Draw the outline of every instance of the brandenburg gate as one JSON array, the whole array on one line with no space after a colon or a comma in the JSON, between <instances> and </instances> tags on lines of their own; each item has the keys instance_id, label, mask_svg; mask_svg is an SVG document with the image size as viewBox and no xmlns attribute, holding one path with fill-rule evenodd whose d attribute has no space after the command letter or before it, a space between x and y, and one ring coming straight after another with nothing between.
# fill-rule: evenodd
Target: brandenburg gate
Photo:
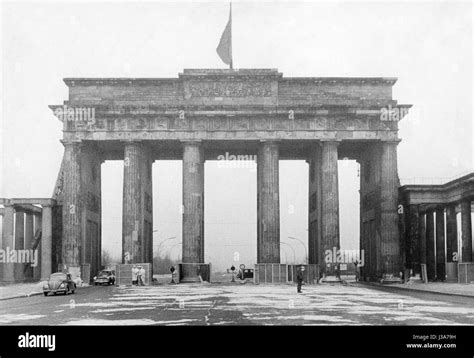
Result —
<instances>
[{"instance_id":1,"label":"brandenburg gate","mask_svg":"<svg viewBox=\"0 0 474 358\"><path fill-rule=\"evenodd\" d=\"M337 275L337 263L325 264L323 260L325 251L340 248L339 237L338 159L347 158L360 162L360 194L361 248L365 251L366 275L374 279L397 280L402 267L397 212L399 182L397 168L398 122L410 106L399 104L391 97L396 78L353 78L285 77L275 69L186 69L175 78L64 78L70 95L63 104L49 106L63 122L64 156L56 188L56 200L61 207L62 225L60 239L54 244L57 263L73 268L89 262L92 272L100 267L101 203L101 164L106 160L124 160L122 238L123 262L152 262L153 203L152 188L152 163L156 160L183 160L183 208L182 263L203 263L205 244L204 221L204 161L213 160L226 151L257 156L257 263L280 263L279 163L280 159L306 160L309 165L309 236L309 263L318 264L328 279ZM395 121L380 115L385 109L399 114ZM193 282L193 272L183 275Z\"/></svg>"}]
</instances>

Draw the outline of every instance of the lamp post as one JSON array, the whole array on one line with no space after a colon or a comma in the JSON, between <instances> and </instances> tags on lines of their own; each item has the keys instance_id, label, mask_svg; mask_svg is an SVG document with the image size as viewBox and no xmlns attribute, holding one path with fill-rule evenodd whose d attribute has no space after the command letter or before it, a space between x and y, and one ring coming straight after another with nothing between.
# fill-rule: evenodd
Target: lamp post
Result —
<instances>
[{"instance_id":1,"label":"lamp post","mask_svg":"<svg viewBox=\"0 0 474 358\"><path fill-rule=\"evenodd\" d=\"M177 243L171 246L168 251L168 255L170 255L173 248L177 246L182 245L182 242L178 242L180 243ZM179 255L178 258L178 262L180 258L180 257Z\"/></svg>"},{"instance_id":2,"label":"lamp post","mask_svg":"<svg viewBox=\"0 0 474 358\"><path fill-rule=\"evenodd\" d=\"M294 249L293 246L285 242L281 241L281 243L286 245L291 248L291 249L293 252L293 264L296 264L296 254Z\"/></svg>"},{"instance_id":3,"label":"lamp post","mask_svg":"<svg viewBox=\"0 0 474 358\"><path fill-rule=\"evenodd\" d=\"M174 236L172 237L166 238L166 239L160 242L156 249L157 254L160 255L160 250L162 245L167 241L171 240L176 239L176 236Z\"/></svg>"},{"instance_id":4,"label":"lamp post","mask_svg":"<svg viewBox=\"0 0 474 358\"><path fill-rule=\"evenodd\" d=\"M288 238L290 239L299 241L301 243L305 250L306 262L307 264L308 262L308 253L306 245L304 244L302 240L298 239L299 238L289 236Z\"/></svg>"}]
</instances>

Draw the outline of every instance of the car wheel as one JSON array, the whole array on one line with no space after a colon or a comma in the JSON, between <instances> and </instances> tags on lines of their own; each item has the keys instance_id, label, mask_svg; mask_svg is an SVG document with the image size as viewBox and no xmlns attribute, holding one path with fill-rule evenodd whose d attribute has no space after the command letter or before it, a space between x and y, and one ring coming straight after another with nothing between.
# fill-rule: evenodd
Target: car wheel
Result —
<instances>
[{"instance_id":1,"label":"car wheel","mask_svg":"<svg viewBox=\"0 0 474 358\"><path fill-rule=\"evenodd\" d=\"M48 294L48 292L44 292L44 296L47 296Z\"/></svg>"}]
</instances>

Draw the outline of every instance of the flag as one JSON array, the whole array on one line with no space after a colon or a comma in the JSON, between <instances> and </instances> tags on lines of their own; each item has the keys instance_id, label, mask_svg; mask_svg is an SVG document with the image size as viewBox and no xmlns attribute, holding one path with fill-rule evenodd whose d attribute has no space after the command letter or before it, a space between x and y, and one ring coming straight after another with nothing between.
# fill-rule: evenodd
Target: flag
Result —
<instances>
[{"instance_id":1,"label":"flag","mask_svg":"<svg viewBox=\"0 0 474 358\"><path fill-rule=\"evenodd\" d=\"M216 50L219 56L224 63L230 66L231 70L233 68L232 51L232 4L230 4L230 8L229 19L227 24L222 35L218 46Z\"/></svg>"}]
</instances>

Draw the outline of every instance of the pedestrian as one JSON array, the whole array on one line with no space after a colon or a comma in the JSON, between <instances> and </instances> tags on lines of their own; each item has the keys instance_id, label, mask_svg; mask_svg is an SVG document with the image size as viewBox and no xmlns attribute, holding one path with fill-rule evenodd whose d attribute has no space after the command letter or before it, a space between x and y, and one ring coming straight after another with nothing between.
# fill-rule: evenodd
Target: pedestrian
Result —
<instances>
[{"instance_id":1,"label":"pedestrian","mask_svg":"<svg viewBox=\"0 0 474 358\"><path fill-rule=\"evenodd\" d=\"M139 266L138 277L138 283L140 286L144 286L145 274L145 269L141 266Z\"/></svg>"},{"instance_id":2,"label":"pedestrian","mask_svg":"<svg viewBox=\"0 0 474 358\"><path fill-rule=\"evenodd\" d=\"M297 281L297 291L298 293L302 293L301 288L303 281L303 273L305 269L305 267L303 266L301 266L297 273L296 277Z\"/></svg>"},{"instance_id":3,"label":"pedestrian","mask_svg":"<svg viewBox=\"0 0 474 358\"><path fill-rule=\"evenodd\" d=\"M359 260L356 259L354 262L355 270L355 279L357 283L360 279L360 273L359 264Z\"/></svg>"},{"instance_id":4,"label":"pedestrian","mask_svg":"<svg viewBox=\"0 0 474 358\"><path fill-rule=\"evenodd\" d=\"M135 266L137 265L133 265L132 268L132 285L137 285L138 283L138 271L139 271L137 267Z\"/></svg>"}]
</instances>

